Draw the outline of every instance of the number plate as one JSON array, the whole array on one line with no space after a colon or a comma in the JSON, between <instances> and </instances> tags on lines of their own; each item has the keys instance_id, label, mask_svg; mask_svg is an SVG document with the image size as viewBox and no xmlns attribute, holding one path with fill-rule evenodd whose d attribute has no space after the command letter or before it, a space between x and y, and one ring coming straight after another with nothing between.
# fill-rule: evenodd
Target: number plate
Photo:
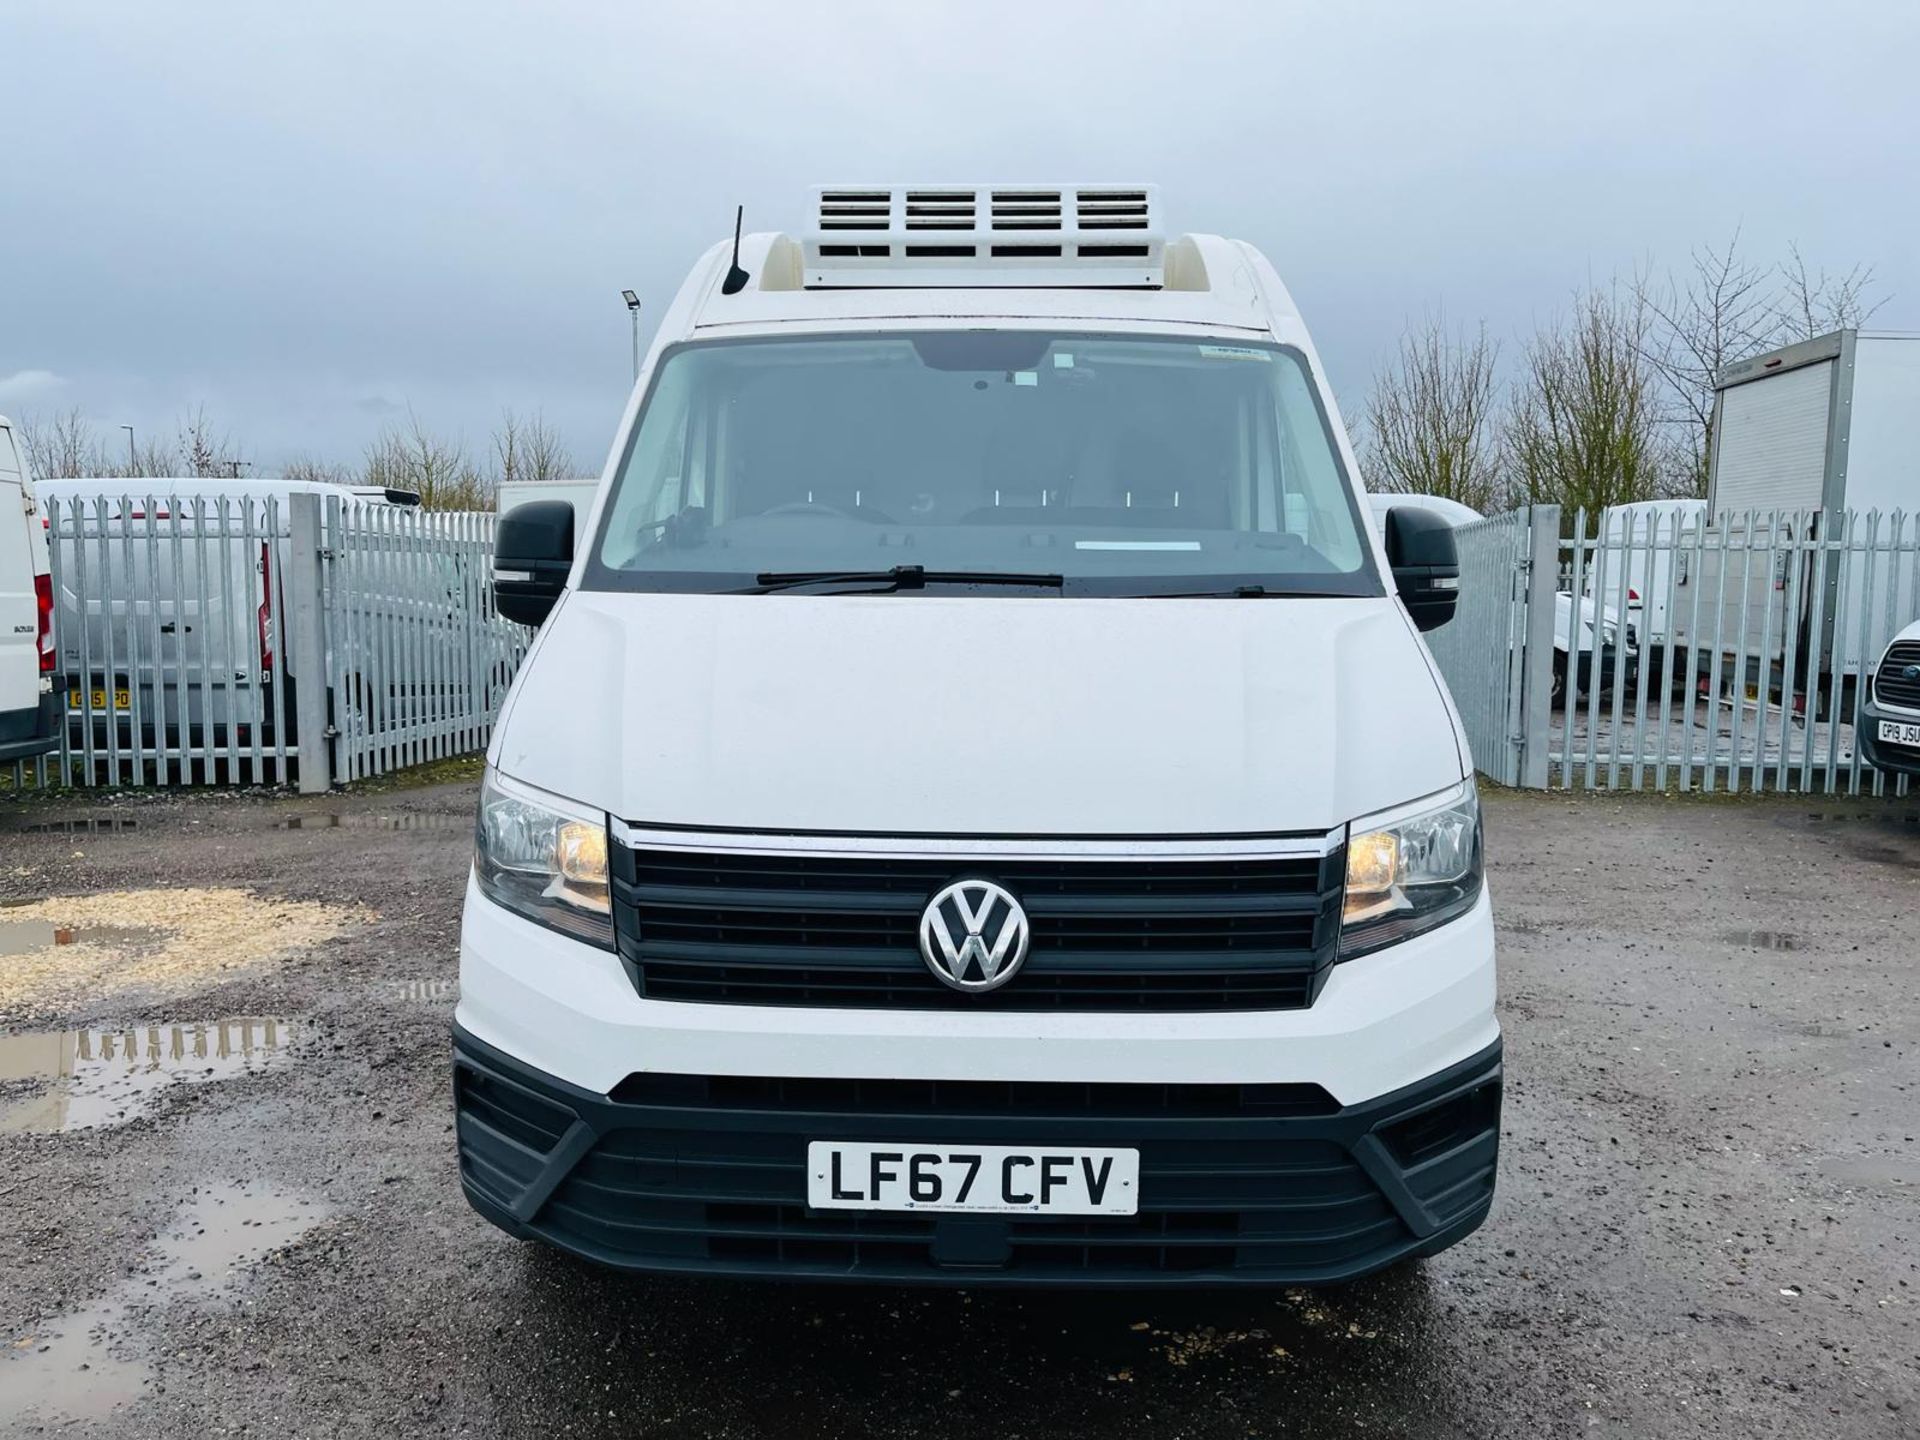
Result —
<instances>
[{"instance_id":1,"label":"number plate","mask_svg":"<svg viewBox=\"0 0 1920 1440\"><path fill-rule=\"evenodd\" d=\"M1878 737L1879 741L1909 746L1920 747L1920 723L1915 723L1881 720L1878 725Z\"/></svg>"},{"instance_id":2,"label":"number plate","mask_svg":"<svg viewBox=\"0 0 1920 1440\"><path fill-rule=\"evenodd\" d=\"M107 690L100 688L93 688L86 699L90 699L92 709L102 711L107 709ZM130 708L130 696L128 688L115 688L112 693L114 708L122 710ZM76 688L69 691L69 708L76 711L84 709L83 690Z\"/></svg>"},{"instance_id":3,"label":"number plate","mask_svg":"<svg viewBox=\"0 0 1920 1440\"><path fill-rule=\"evenodd\" d=\"M1139 1153L1136 1149L930 1145L813 1141L808 1146L808 1202L812 1208L1061 1215L1135 1215L1138 1209Z\"/></svg>"}]
</instances>

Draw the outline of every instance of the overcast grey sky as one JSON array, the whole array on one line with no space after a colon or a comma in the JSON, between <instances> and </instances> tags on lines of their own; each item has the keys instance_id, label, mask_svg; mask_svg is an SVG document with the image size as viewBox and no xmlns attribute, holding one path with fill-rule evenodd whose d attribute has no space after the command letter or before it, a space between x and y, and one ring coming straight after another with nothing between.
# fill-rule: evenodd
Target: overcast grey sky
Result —
<instances>
[{"instance_id":1,"label":"overcast grey sky","mask_svg":"<svg viewBox=\"0 0 1920 1440\"><path fill-rule=\"evenodd\" d=\"M1871 263L1892 299L1875 325L1920 330L1920 4L1844 3L1290 3L738 3L720 6L331 0L303 7L197 0L0 0L0 411L81 409L100 426L169 432L184 408L201 404L267 472L296 452L347 461L405 407L480 450L501 406L546 413L587 471L598 471L630 379L625 285L659 313L690 262L745 203L749 229L799 228L808 185L854 181L1157 181L1173 227L1239 234L1264 248L1294 291L1350 412L1409 317L1442 303L1451 318L1486 321L1509 347L1580 285L1742 230L1756 259L1798 242L1816 264Z\"/></svg>"}]
</instances>

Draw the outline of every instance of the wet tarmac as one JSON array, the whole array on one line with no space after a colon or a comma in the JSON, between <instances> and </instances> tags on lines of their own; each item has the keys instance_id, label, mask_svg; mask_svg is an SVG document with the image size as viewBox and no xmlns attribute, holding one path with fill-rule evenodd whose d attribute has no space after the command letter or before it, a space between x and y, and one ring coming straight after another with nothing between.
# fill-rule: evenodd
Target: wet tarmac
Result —
<instances>
[{"instance_id":1,"label":"wet tarmac","mask_svg":"<svg viewBox=\"0 0 1920 1440\"><path fill-rule=\"evenodd\" d=\"M1920 833L1900 803L1487 796L1489 869L1499 919L1508 1082L1499 1197L1487 1227L1443 1255L1345 1287L1248 1294L1044 1294L736 1284L614 1275L508 1239L467 1210L453 1162L446 1053L472 787L328 803L367 822L286 827L310 802L188 800L141 805L139 826L78 847L63 830L0 834L0 897L143 895L183 879L229 901L193 944L212 946L233 922L284 928L299 944L268 962L168 969L137 994L101 987L0 1004L1 1055L0 1114L66 1096L59 1122L0 1130L0 1434L646 1435L1078 1440L1082 1437L1472 1437L1902 1437L1920 1434L1920 963L1906 936L1920 907ZM100 1093L101 1122L70 1124L94 1073L121 1078L129 1066L153 1087ZM31 952L49 970L113 949L78 943Z\"/></svg>"},{"instance_id":2,"label":"wet tarmac","mask_svg":"<svg viewBox=\"0 0 1920 1440\"><path fill-rule=\"evenodd\" d=\"M471 834L474 828L472 816L416 812L359 814L334 811L300 813L288 816L279 822L279 828L294 830L369 829L398 832L417 831L457 832Z\"/></svg>"},{"instance_id":3,"label":"wet tarmac","mask_svg":"<svg viewBox=\"0 0 1920 1440\"><path fill-rule=\"evenodd\" d=\"M158 1306L216 1298L235 1286L263 1256L293 1241L326 1213L312 1199L284 1194L267 1186L229 1180L195 1193L174 1221L139 1257L134 1272L107 1294L13 1337L0 1357L0 1426L69 1431L77 1424L108 1421L152 1384L154 1363L139 1333L137 1313Z\"/></svg>"},{"instance_id":4,"label":"wet tarmac","mask_svg":"<svg viewBox=\"0 0 1920 1440\"><path fill-rule=\"evenodd\" d=\"M117 816L40 820L9 827L19 834L56 834L68 836L89 836L126 833L138 829L140 821L137 816Z\"/></svg>"}]
</instances>

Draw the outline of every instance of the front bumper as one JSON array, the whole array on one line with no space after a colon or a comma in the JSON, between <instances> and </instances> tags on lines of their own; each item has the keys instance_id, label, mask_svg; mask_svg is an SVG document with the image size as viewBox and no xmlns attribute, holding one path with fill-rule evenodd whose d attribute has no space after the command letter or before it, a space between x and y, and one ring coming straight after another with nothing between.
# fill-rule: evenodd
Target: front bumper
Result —
<instances>
[{"instance_id":1,"label":"front bumper","mask_svg":"<svg viewBox=\"0 0 1920 1440\"><path fill-rule=\"evenodd\" d=\"M924 1079L1166 1084L1307 1082L1323 1086L1341 1105L1353 1105L1405 1088L1490 1046L1500 1035L1495 1015L1495 941L1491 902L1484 893L1473 911L1437 929L1332 968L1310 1008L1171 1013L1104 1013L846 1009L670 1001L639 996L619 957L539 926L486 899L470 880L463 918L458 1022L469 1034L537 1071L592 1093L606 1094L637 1069L681 1074L839 1078L851 1075Z\"/></svg>"},{"instance_id":2,"label":"front bumper","mask_svg":"<svg viewBox=\"0 0 1920 1440\"><path fill-rule=\"evenodd\" d=\"M1907 724L1918 723L1912 714L1901 714L1881 706L1869 696L1862 700L1860 723L1856 730L1857 743L1863 759L1876 770L1893 774L1920 775L1920 749L1890 744L1878 739L1879 721L1892 720Z\"/></svg>"},{"instance_id":3,"label":"front bumper","mask_svg":"<svg viewBox=\"0 0 1920 1440\"><path fill-rule=\"evenodd\" d=\"M969 1285L1206 1286L1340 1282L1455 1243L1485 1220L1495 1184L1502 1075L1500 1042L1409 1087L1345 1107L1317 1085L1179 1085L825 1079L785 1080L634 1073L603 1095L539 1073L455 1026L454 1083L460 1168L466 1196L482 1215L508 1231L619 1269L754 1277ZM1140 1213L1131 1217L1045 1218L816 1210L807 1205L806 1147L810 1139L922 1143L1138 1146L1141 1152Z\"/></svg>"}]
</instances>

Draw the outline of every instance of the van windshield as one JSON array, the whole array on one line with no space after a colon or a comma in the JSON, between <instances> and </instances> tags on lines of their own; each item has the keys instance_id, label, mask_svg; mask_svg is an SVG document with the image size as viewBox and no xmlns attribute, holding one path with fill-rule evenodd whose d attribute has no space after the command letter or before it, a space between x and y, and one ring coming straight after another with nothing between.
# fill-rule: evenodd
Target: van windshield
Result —
<instances>
[{"instance_id":1,"label":"van windshield","mask_svg":"<svg viewBox=\"0 0 1920 1440\"><path fill-rule=\"evenodd\" d=\"M664 356L622 459L585 580L587 589L725 591L770 588L799 575L858 590L903 569L925 576L918 586L1018 595L1027 576L1029 593L1102 595L1249 594L1378 595L1382 592L1335 446L1302 356L1289 348L1179 339L1001 330L873 334L686 344Z\"/></svg>"}]
</instances>

